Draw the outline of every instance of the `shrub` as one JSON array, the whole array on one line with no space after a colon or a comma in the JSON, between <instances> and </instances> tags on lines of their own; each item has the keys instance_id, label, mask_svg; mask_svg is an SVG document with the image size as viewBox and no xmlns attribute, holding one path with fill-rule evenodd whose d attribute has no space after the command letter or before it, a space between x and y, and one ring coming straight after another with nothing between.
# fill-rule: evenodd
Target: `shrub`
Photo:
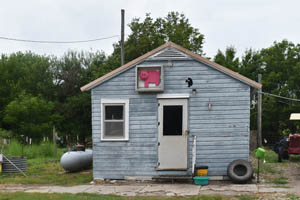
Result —
<instances>
[{"instance_id":1,"label":"shrub","mask_svg":"<svg viewBox=\"0 0 300 200\"><path fill-rule=\"evenodd\" d=\"M27 159L40 158L57 158L57 150L55 145L49 142L43 142L39 144L28 145L24 145L23 148L23 156L29 158ZM16 156L21 157L22 155L22 144L15 140L12 140L8 147L4 148L3 153L8 156Z\"/></svg>"}]
</instances>

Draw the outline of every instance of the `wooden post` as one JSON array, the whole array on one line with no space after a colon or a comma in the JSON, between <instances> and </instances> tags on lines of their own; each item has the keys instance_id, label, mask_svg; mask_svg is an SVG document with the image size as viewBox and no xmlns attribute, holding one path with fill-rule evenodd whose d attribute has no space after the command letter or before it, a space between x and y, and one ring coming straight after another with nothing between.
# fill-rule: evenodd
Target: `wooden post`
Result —
<instances>
[{"instance_id":1,"label":"wooden post","mask_svg":"<svg viewBox=\"0 0 300 200\"><path fill-rule=\"evenodd\" d=\"M121 9L121 45L120 43L121 49L121 66L125 65L124 64L124 18L125 10L123 9Z\"/></svg>"},{"instance_id":2,"label":"wooden post","mask_svg":"<svg viewBox=\"0 0 300 200\"><path fill-rule=\"evenodd\" d=\"M56 139L57 135L56 130L54 125L53 127L53 131L52 135L53 139L52 137L53 143L54 144L56 144Z\"/></svg>"},{"instance_id":3,"label":"wooden post","mask_svg":"<svg viewBox=\"0 0 300 200\"><path fill-rule=\"evenodd\" d=\"M258 89L258 102L257 106L258 104L257 111L257 146L260 147L262 146L262 93L261 95L262 89ZM260 74L258 74L258 83L262 83L262 75Z\"/></svg>"}]
</instances>

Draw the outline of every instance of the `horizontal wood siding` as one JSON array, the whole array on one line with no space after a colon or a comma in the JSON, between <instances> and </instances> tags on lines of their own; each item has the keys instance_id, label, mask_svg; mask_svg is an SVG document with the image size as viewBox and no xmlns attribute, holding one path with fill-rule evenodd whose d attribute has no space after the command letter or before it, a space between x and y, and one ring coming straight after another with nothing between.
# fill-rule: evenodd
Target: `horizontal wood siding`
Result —
<instances>
[{"instance_id":1,"label":"horizontal wood siding","mask_svg":"<svg viewBox=\"0 0 300 200\"><path fill-rule=\"evenodd\" d=\"M197 135L197 165L207 165L209 168L209 175L226 175L226 170L228 165L232 160L239 159L249 160L250 98L250 87L239 81L225 74L196 61L190 60L174 61L172 67L167 67L167 61L149 60L138 65L160 65L164 66L164 94L190 93L189 106L189 115L188 124L190 132L190 136L188 142L188 160L189 174L191 170L192 146L192 135ZM101 178L122 179L126 176L153 176L159 174L167 174L171 173L184 174L187 172L182 172L156 171L157 160L157 102L156 93L137 93L135 90L135 69L134 67L105 82L92 90L92 123L94 151L94 178ZM101 112L100 108L101 98L125 98L130 99L129 128L129 141L125 142L100 142L101 118ZM193 79L193 86L189 89L184 81L189 77ZM195 88L197 92L194 96L192 93L191 88ZM212 109L208 111L208 103L212 103Z\"/></svg>"}]
</instances>

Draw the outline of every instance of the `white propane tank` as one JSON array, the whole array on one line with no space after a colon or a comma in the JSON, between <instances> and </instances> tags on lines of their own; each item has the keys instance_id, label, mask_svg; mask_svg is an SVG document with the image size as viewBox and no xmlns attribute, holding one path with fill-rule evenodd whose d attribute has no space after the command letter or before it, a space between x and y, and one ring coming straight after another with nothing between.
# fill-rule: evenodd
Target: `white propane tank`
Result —
<instances>
[{"instance_id":1,"label":"white propane tank","mask_svg":"<svg viewBox=\"0 0 300 200\"><path fill-rule=\"evenodd\" d=\"M92 151L91 149L87 149L84 151L70 151L63 154L60 160L61 165L66 171L71 172L76 172L80 171L84 169L88 169L92 167Z\"/></svg>"}]
</instances>

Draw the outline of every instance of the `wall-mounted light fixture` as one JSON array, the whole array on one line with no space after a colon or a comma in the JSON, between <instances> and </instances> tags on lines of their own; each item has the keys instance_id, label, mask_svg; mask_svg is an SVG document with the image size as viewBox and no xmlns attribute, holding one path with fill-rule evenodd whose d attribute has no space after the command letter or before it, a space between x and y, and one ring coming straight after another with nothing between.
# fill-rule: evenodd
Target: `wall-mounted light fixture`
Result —
<instances>
[{"instance_id":1,"label":"wall-mounted light fixture","mask_svg":"<svg viewBox=\"0 0 300 200\"><path fill-rule=\"evenodd\" d=\"M170 67L174 66L173 65L172 61L170 60L168 60L167 66Z\"/></svg>"},{"instance_id":2,"label":"wall-mounted light fixture","mask_svg":"<svg viewBox=\"0 0 300 200\"><path fill-rule=\"evenodd\" d=\"M208 108L209 111L212 110L212 105L210 101L210 99L209 97Z\"/></svg>"},{"instance_id":3,"label":"wall-mounted light fixture","mask_svg":"<svg viewBox=\"0 0 300 200\"><path fill-rule=\"evenodd\" d=\"M195 95L196 95L197 91L194 87L192 90L192 94Z\"/></svg>"}]
</instances>

